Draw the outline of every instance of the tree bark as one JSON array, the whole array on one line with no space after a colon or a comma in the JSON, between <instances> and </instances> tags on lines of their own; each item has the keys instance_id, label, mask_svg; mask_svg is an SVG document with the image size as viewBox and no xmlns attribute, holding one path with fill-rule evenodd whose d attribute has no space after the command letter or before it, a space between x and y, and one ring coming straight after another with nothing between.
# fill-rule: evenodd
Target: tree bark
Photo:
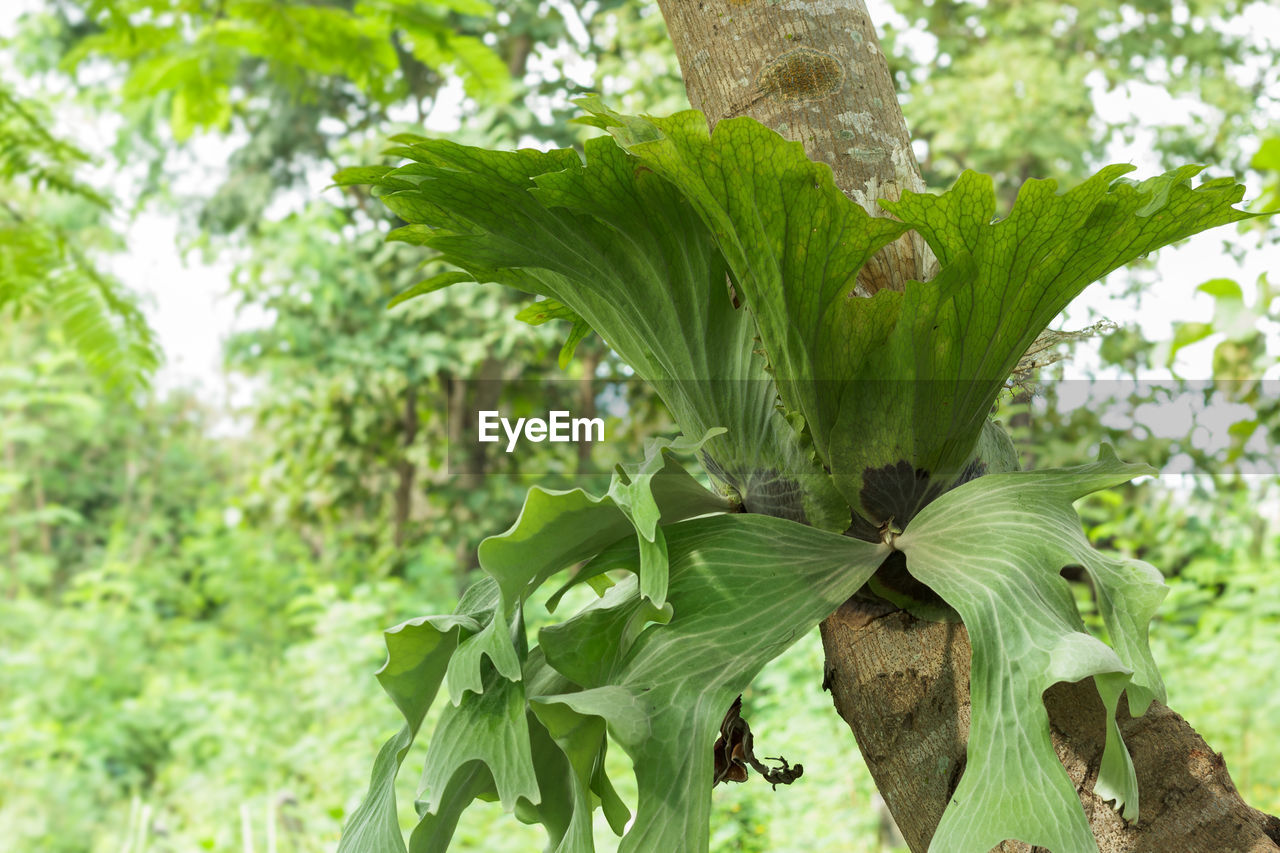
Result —
<instances>
[{"instance_id":1,"label":"tree bark","mask_svg":"<svg viewBox=\"0 0 1280 853\"><path fill-rule=\"evenodd\" d=\"M416 465L409 457L409 453L418 436L419 426L417 388L411 383L406 390L401 426L402 436L401 445L403 456L396 463L395 467L397 484L394 499L393 524L393 540L395 548L399 550L405 543L408 526L412 514L414 481L416 472Z\"/></svg>"},{"instance_id":2,"label":"tree bark","mask_svg":"<svg viewBox=\"0 0 1280 853\"><path fill-rule=\"evenodd\" d=\"M579 388L576 416L588 419L595 418L597 414L596 401L596 371L600 362L601 351L593 340L588 347L581 347L582 377ZM577 465L576 470L579 475L584 475L590 472L593 444L585 441L577 444Z\"/></svg>"},{"instance_id":3,"label":"tree bark","mask_svg":"<svg viewBox=\"0 0 1280 853\"><path fill-rule=\"evenodd\" d=\"M18 558L20 547L20 534L16 519L18 508L15 501L10 507L8 523L8 547L10 580L7 597L12 600L17 598L21 585ZM16 446L14 440L10 439L5 442L5 467L11 472L17 472Z\"/></svg>"},{"instance_id":4,"label":"tree bark","mask_svg":"<svg viewBox=\"0 0 1280 853\"><path fill-rule=\"evenodd\" d=\"M963 770L969 722L969 642L963 625L923 621L880 600L854 598L821 625L827 660L824 684L831 690L836 707L853 731L869 768L912 851L925 851ZM1132 718L1122 698L1119 716L1121 732L1135 764L1141 796L1141 820L1131 826L1092 792L1103 749L1103 706L1091 681L1056 685L1045 693L1054 744L1081 798L1102 853L1262 853L1279 849L1280 821L1243 803L1222 760L1178 714L1158 702L1141 717ZM1031 845L1010 841L995 849L1008 853L1032 853Z\"/></svg>"},{"instance_id":5,"label":"tree bark","mask_svg":"<svg viewBox=\"0 0 1280 853\"><path fill-rule=\"evenodd\" d=\"M749 115L789 139L802 142L809 157L831 165L837 186L873 215L886 215L875 202L879 199L897 200L903 190L922 191L923 185L891 77L873 25L862 0L785 0L776 4L760 0L658 0L679 60L690 103L705 113L710 124L739 115ZM859 292L865 296L884 288L900 289L906 280L931 278L936 265L926 243L914 232L908 232L890 248L870 260L859 275Z\"/></svg>"},{"instance_id":6,"label":"tree bark","mask_svg":"<svg viewBox=\"0 0 1280 853\"><path fill-rule=\"evenodd\" d=\"M845 194L876 215L875 200L922 188L918 170L888 68L863 0L658 0L678 55L691 103L706 113L709 123L745 114L804 144L809 157L828 163ZM969 718L969 641L963 625L926 622L873 597L854 597L823 623L821 630L827 658L824 684L853 732L875 782L913 851L925 852L964 767ZM1045 693L1054 744L1079 793L1102 853L1215 853L1280 851L1280 821L1248 807L1239 796L1219 754L1214 753L1184 720L1164 705L1154 705L1142 718L1130 718L1122 702L1121 727L1137 768L1143 819L1131 826L1092 793L1102 748L1102 706L1091 680L1058 685ZM928 280L937 266L921 239L912 232L885 249L859 277L862 296L887 288L900 289L908 279ZM1006 841L997 850L1030 852L1028 844Z\"/></svg>"}]
</instances>

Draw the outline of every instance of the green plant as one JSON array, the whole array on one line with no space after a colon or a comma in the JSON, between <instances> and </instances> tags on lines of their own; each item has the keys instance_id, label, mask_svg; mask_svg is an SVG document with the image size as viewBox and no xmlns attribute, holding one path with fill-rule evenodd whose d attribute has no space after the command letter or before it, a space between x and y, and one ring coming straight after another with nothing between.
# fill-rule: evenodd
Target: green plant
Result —
<instances>
[{"instance_id":1,"label":"green plant","mask_svg":"<svg viewBox=\"0 0 1280 853\"><path fill-rule=\"evenodd\" d=\"M110 201L78 178L78 172L91 159L84 151L49 131L51 119L37 101L20 97L0 80L0 213L0 320L10 313L30 312L56 322L83 361L95 372L113 384L131 385L143 382L159 362L156 343L134 296L96 266L88 251L114 237L101 221L111 209Z\"/></svg>"},{"instance_id":2,"label":"green plant","mask_svg":"<svg viewBox=\"0 0 1280 853\"><path fill-rule=\"evenodd\" d=\"M1105 273L1190 234L1253 216L1234 208L1244 189L1226 178L1191 185L1199 167L1185 167L1136 183L1115 165L1061 194L1053 181L1028 181L1000 220L991 180L968 171L943 195L908 194L884 207L897 218L872 218L835 188L830 170L752 119L723 121L710 136L703 115L692 110L663 119L623 117L586 98L587 121L610 133L587 142L585 163L574 150L495 152L407 135L395 139L406 166L348 169L338 183L374 184L382 201L408 223L391 237L427 247L465 273L444 273L413 288L414 295L466 280L501 283L534 295L575 325L595 330L663 399L688 438L651 444L642 463L619 468L606 495L533 489L515 526L480 545L481 580L450 615L415 619L387 632L388 661L378 676L406 718L405 728L379 754L367 799L347 824L342 851L403 850L393 791L395 775L441 686L450 696L429 745L413 851L444 849L462 810L475 799L498 799L524 821L543 823L554 850L593 850L591 812L599 805L626 850L706 850L715 727L732 700L768 662L868 581L892 551L962 618L973 640L973 722L966 770L934 838L933 850L969 853L1014 837L1064 853L1096 849L1089 825L1051 744L1041 692L1054 682L1093 678L1109 714L1097 790L1134 820L1139 808L1134 770L1113 717L1122 693L1136 714L1164 693L1145 635L1166 587L1153 566L1092 549L1071 502L1153 470L1120 462L1106 446L1094 464L1020 473L1009 438L987 415L1019 358L1068 302ZM857 271L871 255L911 228L926 240L941 264L936 277L866 299L851 297ZM588 580L601 596L574 615L527 636L523 605L548 579L585 560L558 592ZM1106 644L1087 631L1060 569L1081 565L1098 591ZM639 793L633 822L603 768L609 740L627 750ZM694 453L716 487L708 492L674 459Z\"/></svg>"}]
</instances>

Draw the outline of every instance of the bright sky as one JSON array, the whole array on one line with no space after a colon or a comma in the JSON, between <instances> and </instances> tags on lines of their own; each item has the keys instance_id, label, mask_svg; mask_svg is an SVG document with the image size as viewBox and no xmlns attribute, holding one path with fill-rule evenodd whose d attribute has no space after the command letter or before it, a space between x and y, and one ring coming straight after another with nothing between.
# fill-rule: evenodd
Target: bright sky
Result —
<instances>
[{"instance_id":1,"label":"bright sky","mask_svg":"<svg viewBox=\"0 0 1280 853\"><path fill-rule=\"evenodd\" d=\"M113 260L112 271L148 300L148 313L168 359L157 383L162 387L199 385L206 393L229 394L221 369L221 343L233 330L263 322L264 317L238 318L227 293L229 263L203 264L198 258L182 259L177 246L177 223L169 214L145 212L134 221L119 223L128 240L129 251ZM1155 285L1136 313L1131 304L1114 300L1116 288L1093 287L1072 306L1062 326L1069 329L1088 325L1104 316L1122 325L1136 322L1149 339L1168 339L1174 322L1203 319L1213 314L1212 299L1194 291L1199 284L1214 277L1236 278L1247 291L1260 273L1271 269L1273 279L1280 282L1280 245L1249 252L1242 266L1221 251L1221 239L1232 236L1224 229L1159 252ZM1129 92L1095 93L1098 112L1105 120L1137 115L1142 125L1157 125L1182 120L1186 109L1158 89ZM1156 167L1148 133L1138 133L1134 144L1109 151L1110 162L1131 162L1139 166L1138 174L1154 174ZM228 143L208 138L192 148L192 167L208 176L216 175L227 160ZM1256 33L1273 33L1280 40L1280 6L1256 3L1240 25ZM1183 350L1177 368L1183 376L1208 376L1214 339ZM38 7L41 0L5 0L0 8L0 38L12 32L17 17L25 10ZM1067 366L1069 376L1086 376L1093 360L1085 346ZM869 2L874 19L884 21L898 18L884 0ZM437 112L443 125L436 130L445 131L457 126L457 118ZM110 133L98 126L99 146L105 150ZM67 115L63 122L86 121L88 117ZM325 187L319 182L308 190L318 194ZM83 124L76 138L84 140Z\"/></svg>"}]
</instances>

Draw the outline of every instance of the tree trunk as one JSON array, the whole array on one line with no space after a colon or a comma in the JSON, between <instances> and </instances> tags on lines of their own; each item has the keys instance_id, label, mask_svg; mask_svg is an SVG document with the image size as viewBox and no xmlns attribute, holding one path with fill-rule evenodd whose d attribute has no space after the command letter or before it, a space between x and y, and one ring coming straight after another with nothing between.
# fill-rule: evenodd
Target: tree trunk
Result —
<instances>
[{"instance_id":1,"label":"tree trunk","mask_svg":"<svg viewBox=\"0 0 1280 853\"><path fill-rule=\"evenodd\" d=\"M875 201L922 187L909 137L877 35L862 0L786 0L778 4L747 0L659 0L678 56L691 103L705 112L710 122L745 114L804 144L809 157L831 164L837 184L855 201L879 216ZM836 708L851 728L874 779L913 851L925 852L964 767L969 717L969 642L963 625L925 622L878 599L854 597L821 625L827 659L824 683L832 692ZM1239 796L1221 759L1176 713L1159 704L1134 720L1121 703L1121 727L1136 767L1142 798L1142 820L1130 826L1092 793L1102 747L1102 706L1091 680L1057 685L1045 693L1055 746L1077 788L1102 852L1145 851L1152 853L1260 853L1280 850L1280 821L1248 807ZM921 239L911 232L881 253L858 277L862 296L930 277L937 266ZM1029 845L1006 841L998 850L1028 852Z\"/></svg>"},{"instance_id":2,"label":"tree trunk","mask_svg":"<svg viewBox=\"0 0 1280 853\"><path fill-rule=\"evenodd\" d=\"M10 581L7 595L10 600L17 598L21 585L18 558L21 549L20 534L16 519L19 511L15 499L10 506L8 525L8 546ZM17 473L16 447L15 442L11 439L5 442L5 466L8 471Z\"/></svg>"},{"instance_id":3,"label":"tree trunk","mask_svg":"<svg viewBox=\"0 0 1280 853\"><path fill-rule=\"evenodd\" d=\"M405 543L408 525L412 516L413 494L416 466L409 456L412 447L418 436L419 426L417 388L411 383L406 390L401 428L402 432L401 446L403 456L395 463L396 485L393 516L393 540L396 550L401 549Z\"/></svg>"},{"instance_id":4,"label":"tree trunk","mask_svg":"<svg viewBox=\"0 0 1280 853\"><path fill-rule=\"evenodd\" d=\"M580 382L579 394L575 416L588 419L595 418L597 414L596 401L596 371L600 362L601 351L596 342L591 341L588 346L581 349L581 357L583 378ZM580 475L589 474L593 445L589 440L577 443L577 463L576 472Z\"/></svg>"},{"instance_id":5,"label":"tree trunk","mask_svg":"<svg viewBox=\"0 0 1280 853\"><path fill-rule=\"evenodd\" d=\"M476 441L464 441L467 413L496 409L508 378L505 374L503 361L494 357L487 357L471 379L464 380L453 376L442 375L448 396L448 474L457 489L463 493L481 490L490 462L487 445ZM464 536L459 536L455 550L455 580L459 598L469 586L471 573L479 567L477 543ZM465 503L459 503L451 511L460 521L459 526L468 529L477 518L476 512Z\"/></svg>"},{"instance_id":6,"label":"tree trunk","mask_svg":"<svg viewBox=\"0 0 1280 853\"><path fill-rule=\"evenodd\" d=\"M791 140L801 140L809 157L831 165L837 185L873 215L887 215L875 204L877 199L897 200L903 190L921 191L923 187L910 138L873 24L861 0L768 3L733 0L712 3L705 0L660 0L691 104L705 113L711 126L722 119L747 114ZM929 278L937 266L928 247L916 232L908 232L887 250L872 258L858 276L862 296L884 288L900 289L905 280Z\"/></svg>"},{"instance_id":7,"label":"tree trunk","mask_svg":"<svg viewBox=\"0 0 1280 853\"><path fill-rule=\"evenodd\" d=\"M869 768L912 851L925 851L964 768L969 719L969 642L963 625L922 621L879 600L852 598L821 626L827 658L824 684L831 690L837 708L853 731ZM1045 693L1054 743L1080 796L1102 853L1260 853L1280 849L1280 820L1248 807L1239 796L1222 760L1178 714L1157 702L1143 717L1131 718L1122 698L1119 715L1121 731L1133 758L1141 794L1142 820L1131 826L1092 792L1103 748L1103 707L1091 680L1071 684L1059 683ZM1023 843L1005 843L998 851L1029 853L1033 848Z\"/></svg>"}]
</instances>

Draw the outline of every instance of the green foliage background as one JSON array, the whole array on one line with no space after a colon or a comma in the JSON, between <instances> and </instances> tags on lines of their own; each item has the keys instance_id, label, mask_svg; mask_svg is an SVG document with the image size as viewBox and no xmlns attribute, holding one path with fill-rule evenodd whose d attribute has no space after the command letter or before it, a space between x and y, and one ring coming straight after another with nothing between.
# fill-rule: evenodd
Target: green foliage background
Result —
<instances>
[{"instance_id":1,"label":"green foliage background","mask_svg":"<svg viewBox=\"0 0 1280 853\"><path fill-rule=\"evenodd\" d=\"M477 541L510 525L527 480L449 476L442 467L447 402L475 376L504 384L553 378L564 329L512 322L521 305L499 290L459 286L386 312L386 300L422 277L417 250L380 238L394 224L360 189L320 189L338 168L374 159L386 135L458 122L451 139L492 147L580 145L591 131L570 124L570 96L596 90L624 112L670 113L686 104L657 7L639 2L222 2L46 0L3 46L0 83L0 760L0 848L44 851L331 850L366 786L369 761L398 720L370 675L382 661L381 629L422 613L449 611L474 570ZM964 167L993 173L1003 193L1033 175L1079 181L1128 138L1149 142L1156 163L1211 162L1215 174L1241 173L1266 206L1280 197L1277 46L1238 30L1241 2L979 4L898 0L886 41L930 186L948 186ZM1101 342L1098 374L1117 378L1168 365L1181 347L1209 341L1222 392L1245 407L1229 451L1204 453L1192 435L1165 439L1107 418L1157 397L1141 387L1098 406L1060 411L1051 367L1034 394L1006 394L1002 416L1038 466L1081 463L1105 439L1125 458L1161 465L1190 458L1194 486L1155 482L1108 491L1081 503L1091 540L1162 567L1172 588L1151 635L1173 704L1223 753L1246 799L1261 809L1280 810L1280 696L1260 671L1280 654L1280 493L1274 480L1245 473L1274 455L1280 406L1258 379L1277 363L1274 298L1268 280L1233 282L1227 275L1204 286L1217 308L1212 318L1186 318L1169 341L1149 341L1127 326ZM774 793L758 781L716 790L711 842L715 851L884 850L871 780L821 688L821 650L811 635L763 672L743 699L759 742L807 768L801 783ZM146 209L179 218L187 250L232 261L231 294L273 321L227 342L226 369L253 379L254 401L233 417L195 391L148 388L159 354L136 297L104 271L130 216ZM1140 96L1150 87L1188 99L1190 119L1153 128L1097 118L1091 95L1124 87ZM665 414L634 399L628 440L597 461L551 454L535 463L567 482L602 489L587 463L637 459L641 437L670 428ZM536 850L542 837L489 807L466 813L458 849ZM567 373L605 385L625 372L598 340L585 340ZM213 138L230 153L217 180L194 190L186 174L193 143ZM96 116L115 136L103 145L64 116ZM1276 226L1256 223L1236 243L1274 245ZM91 161L132 166L108 182ZM1137 293L1142 272L1111 285Z\"/></svg>"}]
</instances>

